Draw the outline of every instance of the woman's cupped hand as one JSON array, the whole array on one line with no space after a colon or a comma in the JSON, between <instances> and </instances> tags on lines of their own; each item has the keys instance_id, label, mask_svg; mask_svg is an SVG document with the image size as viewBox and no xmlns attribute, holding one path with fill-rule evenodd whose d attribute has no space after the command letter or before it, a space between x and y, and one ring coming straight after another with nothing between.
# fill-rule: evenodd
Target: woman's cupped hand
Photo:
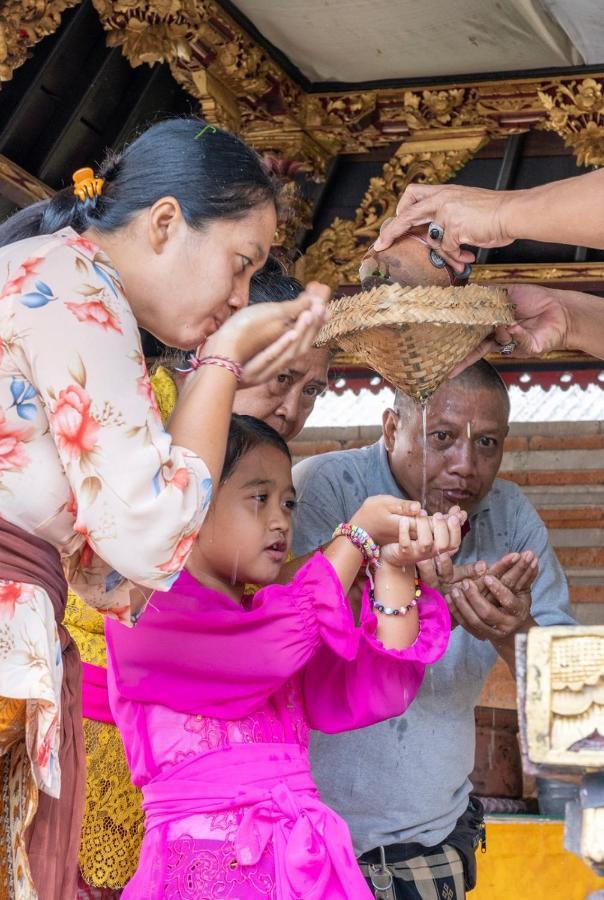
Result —
<instances>
[{"instance_id":1,"label":"woman's cupped hand","mask_svg":"<svg viewBox=\"0 0 604 900\"><path fill-rule=\"evenodd\" d=\"M329 286L311 281L295 300L279 302L264 302L245 307L234 314L206 341L201 352L205 355L219 354L231 358L243 367L242 386L249 386L267 381L311 349L320 329L327 319L326 305L331 293Z\"/></svg>"}]
</instances>

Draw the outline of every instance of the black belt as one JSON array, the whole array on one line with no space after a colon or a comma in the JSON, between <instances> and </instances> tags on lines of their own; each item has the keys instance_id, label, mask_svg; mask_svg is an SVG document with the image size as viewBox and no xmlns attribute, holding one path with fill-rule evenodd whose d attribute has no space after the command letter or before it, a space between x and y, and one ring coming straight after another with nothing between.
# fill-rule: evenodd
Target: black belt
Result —
<instances>
[{"instance_id":1,"label":"black belt","mask_svg":"<svg viewBox=\"0 0 604 900\"><path fill-rule=\"evenodd\" d=\"M383 847L385 855L385 860L387 865L394 864L412 859L419 856L425 856L429 854L434 850L440 850L441 845L432 848L416 843L395 843ZM361 863L370 864L374 865L383 862L379 848L374 848L361 855L357 860Z\"/></svg>"}]
</instances>

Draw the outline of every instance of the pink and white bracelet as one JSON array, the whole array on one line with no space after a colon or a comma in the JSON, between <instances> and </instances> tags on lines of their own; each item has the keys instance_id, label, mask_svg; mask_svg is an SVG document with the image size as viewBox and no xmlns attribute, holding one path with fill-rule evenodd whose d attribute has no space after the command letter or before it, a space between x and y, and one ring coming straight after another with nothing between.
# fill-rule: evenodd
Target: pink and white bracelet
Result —
<instances>
[{"instance_id":1,"label":"pink and white bracelet","mask_svg":"<svg viewBox=\"0 0 604 900\"><path fill-rule=\"evenodd\" d=\"M184 374L189 374L194 371L205 365L211 365L226 369L232 373L235 377L237 382L240 382L242 375L242 366L238 363L228 357L217 354L213 354L199 358L193 355L188 359L189 367L186 369L178 370Z\"/></svg>"}]
</instances>

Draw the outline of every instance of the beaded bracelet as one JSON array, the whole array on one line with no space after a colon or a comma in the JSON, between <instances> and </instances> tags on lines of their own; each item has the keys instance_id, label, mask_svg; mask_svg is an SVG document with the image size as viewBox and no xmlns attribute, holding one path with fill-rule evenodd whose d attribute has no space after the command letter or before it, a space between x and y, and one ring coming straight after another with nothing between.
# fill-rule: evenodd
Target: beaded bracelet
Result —
<instances>
[{"instance_id":1,"label":"beaded bracelet","mask_svg":"<svg viewBox=\"0 0 604 900\"><path fill-rule=\"evenodd\" d=\"M214 365L225 369L231 372L235 377L237 382L241 381L242 373L242 366L228 357L216 354L210 356L206 356L199 358L193 355L188 359L189 367L186 369L179 369L178 371L184 374L189 374L204 365Z\"/></svg>"},{"instance_id":2,"label":"beaded bracelet","mask_svg":"<svg viewBox=\"0 0 604 900\"><path fill-rule=\"evenodd\" d=\"M367 564L379 564L380 550L368 533L362 528L351 523L340 523L333 533L332 539L342 536L347 537L351 542L361 553L364 559Z\"/></svg>"},{"instance_id":3,"label":"beaded bracelet","mask_svg":"<svg viewBox=\"0 0 604 900\"><path fill-rule=\"evenodd\" d=\"M371 584L369 594L372 608L381 613L392 616L405 615L412 609L417 607L422 593L419 580L416 574L415 579L414 599L409 604L396 608L386 607L375 600L375 596L373 584Z\"/></svg>"}]
</instances>

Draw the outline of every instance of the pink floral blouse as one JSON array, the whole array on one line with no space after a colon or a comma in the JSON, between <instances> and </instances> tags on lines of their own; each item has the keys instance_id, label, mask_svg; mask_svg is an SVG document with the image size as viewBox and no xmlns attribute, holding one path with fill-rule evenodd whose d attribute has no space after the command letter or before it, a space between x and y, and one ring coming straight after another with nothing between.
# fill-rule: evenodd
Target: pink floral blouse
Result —
<instances>
[{"instance_id":1,"label":"pink floral blouse","mask_svg":"<svg viewBox=\"0 0 604 900\"><path fill-rule=\"evenodd\" d=\"M136 322L115 269L98 247L68 228L53 235L28 239L0 249L0 516L58 548L71 586L90 604L111 617L129 623L131 596L141 595L137 585L165 592L178 576L201 525L211 496L211 480L205 463L188 450L173 445L169 434L164 430L150 384ZM58 792L56 757L60 685L62 668L52 607L44 591L0 580L0 695L38 701L28 745L34 743L39 751L31 752L38 783L54 795ZM41 756L43 745L52 744L52 758Z\"/></svg>"},{"instance_id":2,"label":"pink floral blouse","mask_svg":"<svg viewBox=\"0 0 604 900\"><path fill-rule=\"evenodd\" d=\"M210 497L211 481L205 464L190 451L173 445L169 434L163 429L144 360L138 329L118 276L105 255L91 242L68 229L53 235L29 239L0 249L0 515L53 544L66 561L70 582L88 603L120 619L129 618L129 581L157 590L167 590L179 573L201 525Z\"/></svg>"}]
</instances>

